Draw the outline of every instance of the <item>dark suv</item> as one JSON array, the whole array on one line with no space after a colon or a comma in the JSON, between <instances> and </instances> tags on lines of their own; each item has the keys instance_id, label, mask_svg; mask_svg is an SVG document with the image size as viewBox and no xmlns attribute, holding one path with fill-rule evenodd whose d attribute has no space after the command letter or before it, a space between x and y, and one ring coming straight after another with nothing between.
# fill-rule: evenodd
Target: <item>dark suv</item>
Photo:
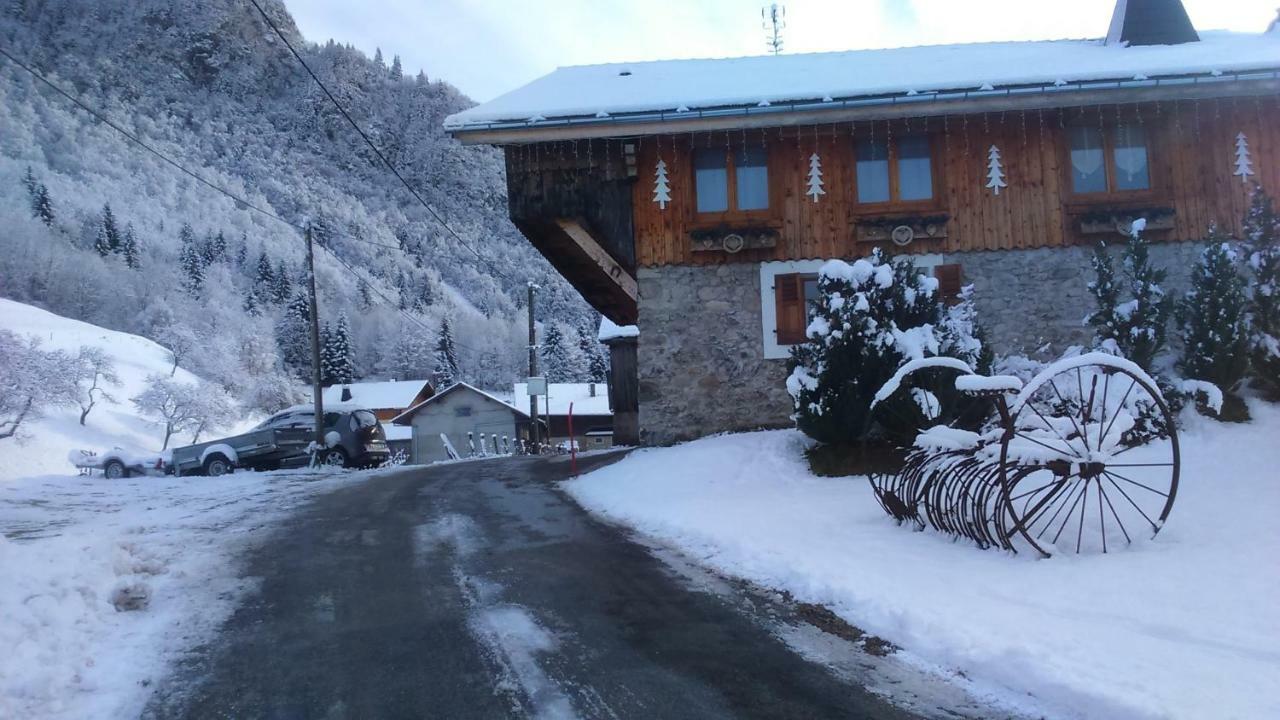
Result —
<instances>
[{"instance_id":1,"label":"dark suv","mask_svg":"<svg viewBox=\"0 0 1280 720\"><path fill-rule=\"evenodd\" d=\"M326 408L324 414L324 426L327 446L320 457L325 465L340 467L374 467L386 461L390 455L384 430L374 414L366 409L348 406L342 406L335 408ZM298 405L277 413L259 425L258 429L271 428L314 428L315 418L314 405Z\"/></svg>"}]
</instances>

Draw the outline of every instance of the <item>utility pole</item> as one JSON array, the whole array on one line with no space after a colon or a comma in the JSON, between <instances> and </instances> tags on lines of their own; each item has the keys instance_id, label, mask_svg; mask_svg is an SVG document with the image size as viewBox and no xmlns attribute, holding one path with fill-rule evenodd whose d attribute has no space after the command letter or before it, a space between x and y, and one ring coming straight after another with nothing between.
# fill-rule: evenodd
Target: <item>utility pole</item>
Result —
<instances>
[{"instance_id":1,"label":"utility pole","mask_svg":"<svg viewBox=\"0 0 1280 720\"><path fill-rule=\"evenodd\" d=\"M530 280L528 287L527 307L528 317L529 379L537 376L537 357L536 334L534 314L534 301L536 285ZM537 407L537 396L530 392L529 397L530 404L531 434L534 454L539 454L539 419Z\"/></svg>"},{"instance_id":2,"label":"utility pole","mask_svg":"<svg viewBox=\"0 0 1280 720\"><path fill-rule=\"evenodd\" d=\"M307 259L309 294L310 336L312 367L313 398L315 413L315 446L317 450L312 456L312 465L317 463L319 449L324 447L323 410L321 379L318 309L314 262L313 243L311 227L308 223L305 232L307 248Z\"/></svg>"}]
</instances>

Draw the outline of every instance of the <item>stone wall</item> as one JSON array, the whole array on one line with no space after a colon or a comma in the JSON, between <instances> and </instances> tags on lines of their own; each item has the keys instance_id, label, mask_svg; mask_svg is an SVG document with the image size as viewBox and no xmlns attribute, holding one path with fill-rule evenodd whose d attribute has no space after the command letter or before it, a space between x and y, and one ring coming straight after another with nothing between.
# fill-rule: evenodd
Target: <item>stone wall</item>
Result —
<instances>
[{"instance_id":1,"label":"stone wall","mask_svg":"<svg viewBox=\"0 0 1280 720\"><path fill-rule=\"evenodd\" d=\"M792 401L784 389L786 361L764 359L758 263L732 263L715 266L673 266L639 269L639 327L638 365L641 444L668 444L720 432L791 426ZM1081 321L1093 306L1086 284L1093 278L1091 246L1068 248L974 252L947 254L943 262L962 264L965 284L975 284L979 315L997 354L1030 353L1048 344L1050 353L1060 352L1069 345L1090 343L1091 334ZM1167 294L1176 298L1188 287L1190 271L1198 259L1202 243L1152 243L1151 256L1154 265L1168 269ZM1118 236L1112 250L1118 275L1121 270L1122 238Z\"/></svg>"},{"instance_id":2,"label":"stone wall","mask_svg":"<svg viewBox=\"0 0 1280 720\"><path fill-rule=\"evenodd\" d=\"M1086 286L1094 277L1091 262L1093 247L1076 246L1067 248L971 252L947 254L943 262L961 264L964 284L974 284L979 317L997 354L1031 353L1047 344L1054 353L1074 344L1089 344L1093 336L1082 320L1095 306ZM1175 298L1188 288L1191 269L1198 260L1204 244L1195 242L1151 243L1150 254L1153 266L1167 269L1166 294ZM1117 235L1111 248L1118 281L1122 270L1123 238Z\"/></svg>"},{"instance_id":3,"label":"stone wall","mask_svg":"<svg viewBox=\"0 0 1280 720\"><path fill-rule=\"evenodd\" d=\"M639 337L638 360L641 442L648 445L673 443L718 432L789 426L792 404L784 388L786 360L764 360L763 352L759 270L758 263L732 263L716 266L674 266L639 269Z\"/></svg>"}]
</instances>

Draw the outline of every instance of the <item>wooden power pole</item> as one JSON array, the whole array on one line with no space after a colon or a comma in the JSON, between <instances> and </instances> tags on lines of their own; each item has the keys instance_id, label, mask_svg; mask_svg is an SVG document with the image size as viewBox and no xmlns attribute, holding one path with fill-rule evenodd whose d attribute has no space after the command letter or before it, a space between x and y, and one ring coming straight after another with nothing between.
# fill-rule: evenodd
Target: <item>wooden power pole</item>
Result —
<instances>
[{"instance_id":1,"label":"wooden power pole","mask_svg":"<svg viewBox=\"0 0 1280 720\"><path fill-rule=\"evenodd\" d=\"M317 461L319 449L325 446L321 376L318 307L314 263L313 240L310 225L305 230L307 249L307 258L309 297L310 337L312 368L313 397L315 414L315 445L318 451L312 455L313 465Z\"/></svg>"},{"instance_id":2,"label":"wooden power pole","mask_svg":"<svg viewBox=\"0 0 1280 720\"><path fill-rule=\"evenodd\" d=\"M537 363L536 334L534 314L534 301L536 285L531 280L528 284L527 310L528 316L529 380L537 376ZM535 454L539 454L539 423L536 394L529 392L530 409L529 414L531 421L531 437ZM533 389L526 385L527 390Z\"/></svg>"}]
</instances>

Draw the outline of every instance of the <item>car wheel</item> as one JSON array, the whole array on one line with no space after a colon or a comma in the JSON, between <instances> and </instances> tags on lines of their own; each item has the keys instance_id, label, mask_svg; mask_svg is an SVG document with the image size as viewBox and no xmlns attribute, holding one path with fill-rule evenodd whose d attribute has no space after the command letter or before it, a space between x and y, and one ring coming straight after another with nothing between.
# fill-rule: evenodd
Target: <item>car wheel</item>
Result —
<instances>
[{"instance_id":1,"label":"car wheel","mask_svg":"<svg viewBox=\"0 0 1280 720\"><path fill-rule=\"evenodd\" d=\"M129 477L129 471L122 461L113 459L108 461L103 468L104 476L109 479L120 479Z\"/></svg>"},{"instance_id":2,"label":"car wheel","mask_svg":"<svg viewBox=\"0 0 1280 720\"><path fill-rule=\"evenodd\" d=\"M229 474L233 471L234 467L227 458L221 455L215 455L208 458L204 465L205 474L212 477L216 477Z\"/></svg>"},{"instance_id":3,"label":"car wheel","mask_svg":"<svg viewBox=\"0 0 1280 720\"><path fill-rule=\"evenodd\" d=\"M325 451L320 460L325 466L343 468L347 467L348 461L345 451L340 448L336 448Z\"/></svg>"}]
</instances>

